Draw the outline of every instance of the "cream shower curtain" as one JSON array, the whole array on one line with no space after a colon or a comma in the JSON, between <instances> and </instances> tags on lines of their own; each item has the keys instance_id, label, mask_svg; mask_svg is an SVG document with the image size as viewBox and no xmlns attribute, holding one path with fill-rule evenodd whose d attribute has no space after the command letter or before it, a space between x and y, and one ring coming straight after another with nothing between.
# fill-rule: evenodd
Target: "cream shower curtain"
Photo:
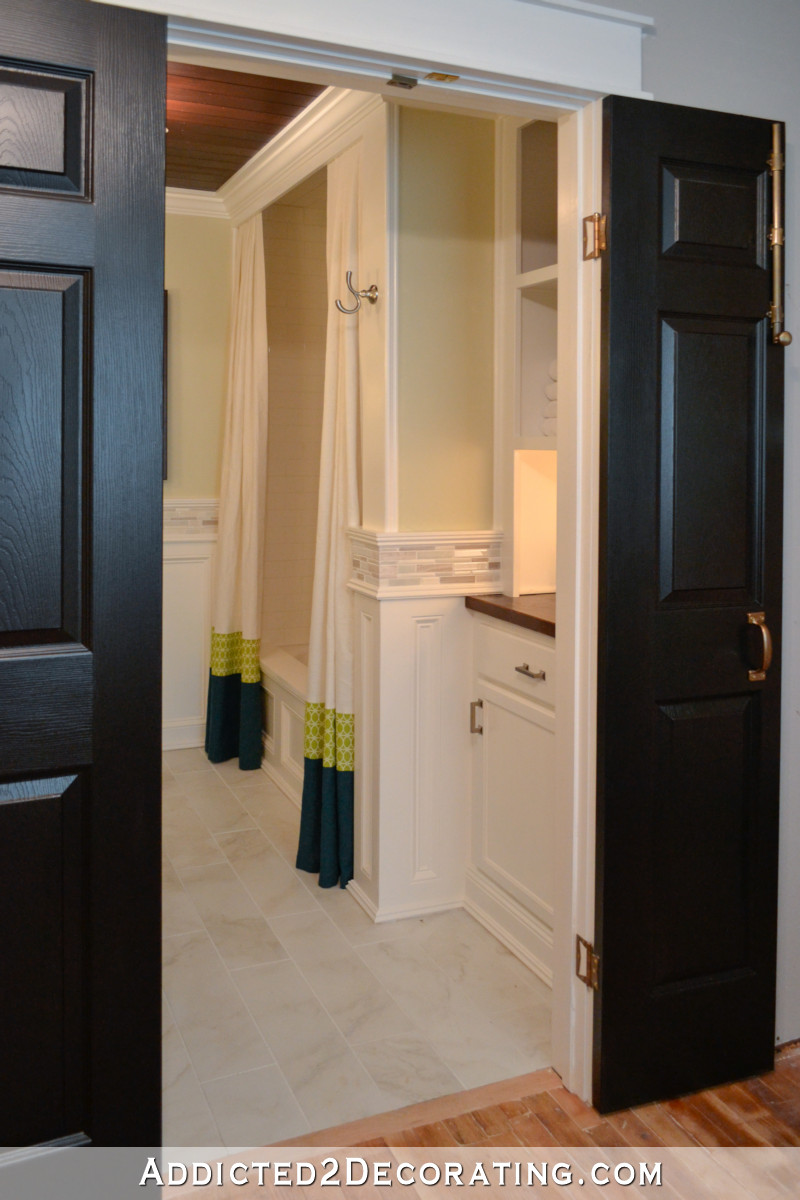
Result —
<instances>
[{"instance_id":1,"label":"cream shower curtain","mask_svg":"<svg viewBox=\"0 0 800 1200\"><path fill-rule=\"evenodd\" d=\"M353 677L353 599L347 584L351 576L351 553L347 527L360 525L357 463L359 406L359 316L339 313L333 302L344 290L345 273L350 269L359 281L358 248L360 146L355 145L328 165L327 236L328 314L320 480L305 725L305 770L297 867L318 874L320 887L345 886L353 875L353 778L354 756Z\"/></svg>"},{"instance_id":2,"label":"cream shower curtain","mask_svg":"<svg viewBox=\"0 0 800 1200\"><path fill-rule=\"evenodd\" d=\"M262 216L258 214L234 230L232 310L219 514L219 530L212 595L211 660L206 729L206 754L216 763L238 756L241 769L257 769L261 760L260 638L263 534L266 488L268 342Z\"/></svg>"}]
</instances>

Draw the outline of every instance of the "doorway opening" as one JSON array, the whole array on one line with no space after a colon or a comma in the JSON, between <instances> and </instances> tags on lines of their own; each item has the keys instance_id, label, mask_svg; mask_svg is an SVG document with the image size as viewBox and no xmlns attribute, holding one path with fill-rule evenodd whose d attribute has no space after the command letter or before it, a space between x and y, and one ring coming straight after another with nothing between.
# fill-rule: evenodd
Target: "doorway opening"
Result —
<instances>
[{"instance_id":1,"label":"doorway opening","mask_svg":"<svg viewBox=\"0 0 800 1200\"><path fill-rule=\"evenodd\" d=\"M400 146L417 138L419 179L396 179L398 195L407 206L389 232L401 298L413 263L436 262L435 222L425 229L437 172L456 201L475 188L475 154L488 175L489 237L466 232L461 262L444 246L468 283L481 277L481 304L467 303L483 341L483 393L477 400L489 437L477 457L447 437L465 423L465 414L451 413L449 430L417 413L420 456L407 496L426 490L423 462L437 461L454 483L441 498L466 495L482 469L488 501L481 527L510 534L501 569L487 556L491 584L474 590L529 596L550 607L549 623L508 625L503 614L466 612L461 586L463 656L474 665L465 684L486 694L481 740L472 735L461 765L462 885L449 910L373 923L368 888L358 908L350 894L304 887L293 867L302 772L303 639L295 629L305 602L300 594L287 604L276 587L294 553L293 584L311 593L302 534L285 527L296 521L314 530L314 416L297 401L298 370L309 383L307 400L319 399L320 217L325 167L306 174L264 206L271 382L267 570L276 576L265 591L263 653L265 778L243 777L233 763L211 768L190 745L174 743L166 758L166 803L181 815L165 818L168 857L165 903L175 903L174 941L168 949L167 978L182 978L165 1021L173 1063L165 1074L179 1109L201 1113L209 1131L209 1097L220 1113L236 1107L241 1070L230 1065L240 1053L249 1064L247 1087L263 1091L263 1111L279 1078L277 1110L306 1123L305 1129L335 1122L549 1065L557 847L553 619L556 580L557 309L557 127L552 122L393 104L391 117ZM232 1057L222 1065L220 1045L198 1071L205 1017L197 1006L191 968L169 959L169 948L192 960L196 953L239 1015L231 1034ZM475 370L446 328L449 294L437 324L402 340L404 311L397 305L399 372L417 373L449 354L468 391ZM254 992L248 1000L241 990L261 979L261 990L279 998L282 989L272 979L301 989L289 1007L315 1013L325 1045L306 1033L295 1040L291 1063L278 1063L262 1028L287 1052L293 1037L274 1034L274 1019ZM202 230L223 227L228 218L168 213L167 263L169 274L171 230L179 243L194 223L201 234L199 247L183 256L184 270L196 270L211 241L202 244ZM541 682L514 670L508 685L504 657L520 653L522 663L540 654L547 663ZM180 329L181 292L188 280L169 279L173 332ZM446 146L449 134L462 138L464 154L437 163L436 145ZM200 859L184 858L181 845L191 825ZM420 530L460 527L429 512ZM292 1135L289 1129L252 1131L254 1142ZM522 834L535 837L536 854L519 856ZM501 749L509 737L523 752L511 763ZM253 1028L268 1057L249 1058ZM255 865L259 854L272 866L269 884ZM182 987L188 998L182 1020L174 1021ZM338 1102L326 1108L326 1070ZM170 1100L165 1096L165 1136L170 1139ZM325 975L340 974L328 1001ZM298 1089L290 1098L280 1090L296 1077ZM223 1141L242 1141L216 1122ZM454 161L461 180L441 175ZM170 363L187 352L170 344ZM235 925L250 928L243 947ZM286 619L291 633L270 634ZM171 412L183 399L171 389ZM177 621L185 629L185 597ZM339 968L328 961L337 946Z\"/></svg>"}]
</instances>

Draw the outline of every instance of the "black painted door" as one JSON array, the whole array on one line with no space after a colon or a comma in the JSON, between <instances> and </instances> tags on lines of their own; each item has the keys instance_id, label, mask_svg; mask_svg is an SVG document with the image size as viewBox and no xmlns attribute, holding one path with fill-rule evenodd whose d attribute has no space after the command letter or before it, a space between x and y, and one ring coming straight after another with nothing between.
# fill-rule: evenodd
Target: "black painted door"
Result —
<instances>
[{"instance_id":1,"label":"black painted door","mask_svg":"<svg viewBox=\"0 0 800 1200\"><path fill-rule=\"evenodd\" d=\"M782 348L773 344L767 313L770 302L770 121L610 97L604 108L605 207L609 218L609 247L603 262L603 318L596 950L600 957L600 990L595 1002L594 1100L603 1111L681 1093L771 1068L773 1055L775 981L782 497ZM763 612L776 649L765 680L749 679L762 657L762 633L747 617Z\"/></svg>"},{"instance_id":2,"label":"black painted door","mask_svg":"<svg viewBox=\"0 0 800 1200\"><path fill-rule=\"evenodd\" d=\"M0 8L0 923L0 1143L13 1146L62 1139L106 1144L155 1144L160 1132L160 979L159 974L161 389L163 256L164 19L77 0L5 0Z\"/></svg>"}]
</instances>

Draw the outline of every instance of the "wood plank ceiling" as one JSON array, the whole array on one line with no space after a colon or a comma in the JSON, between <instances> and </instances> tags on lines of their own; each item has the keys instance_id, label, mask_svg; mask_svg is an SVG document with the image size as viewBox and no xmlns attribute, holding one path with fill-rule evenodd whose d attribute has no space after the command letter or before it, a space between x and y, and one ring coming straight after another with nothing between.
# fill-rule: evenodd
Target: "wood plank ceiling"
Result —
<instances>
[{"instance_id":1,"label":"wood plank ceiling","mask_svg":"<svg viewBox=\"0 0 800 1200\"><path fill-rule=\"evenodd\" d=\"M166 186L215 191L325 89L320 85L173 62L169 62L167 72Z\"/></svg>"}]
</instances>

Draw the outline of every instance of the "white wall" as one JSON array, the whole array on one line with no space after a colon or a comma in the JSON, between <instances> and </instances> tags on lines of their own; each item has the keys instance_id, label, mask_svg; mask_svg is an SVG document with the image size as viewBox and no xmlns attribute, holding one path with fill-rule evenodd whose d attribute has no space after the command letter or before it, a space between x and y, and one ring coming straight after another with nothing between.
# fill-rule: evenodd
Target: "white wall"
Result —
<instances>
[{"instance_id":1,"label":"white wall","mask_svg":"<svg viewBox=\"0 0 800 1200\"><path fill-rule=\"evenodd\" d=\"M491 529L492 525L493 414L494 122L482 118L404 107L399 114L398 281L398 486L399 528L406 531Z\"/></svg>"},{"instance_id":2,"label":"white wall","mask_svg":"<svg viewBox=\"0 0 800 1200\"><path fill-rule=\"evenodd\" d=\"M164 489L165 500L219 497L219 485L223 404L226 377L232 243L232 226L228 220L167 213L165 236L165 287L169 294L168 334L168 476Z\"/></svg>"},{"instance_id":3,"label":"white wall","mask_svg":"<svg viewBox=\"0 0 800 1200\"><path fill-rule=\"evenodd\" d=\"M786 351L786 428L784 572L781 873L780 890L777 1038L779 1042L800 1037L800 875L795 864L800 851L800 303L800 69L800 3L792 0L614 0L618 6L655 17L655 34L643 40L643 85L657 100L786 121L787 126L786 225L786 328L795 335L795 344Z\"/></svg>"}]
</instances>

